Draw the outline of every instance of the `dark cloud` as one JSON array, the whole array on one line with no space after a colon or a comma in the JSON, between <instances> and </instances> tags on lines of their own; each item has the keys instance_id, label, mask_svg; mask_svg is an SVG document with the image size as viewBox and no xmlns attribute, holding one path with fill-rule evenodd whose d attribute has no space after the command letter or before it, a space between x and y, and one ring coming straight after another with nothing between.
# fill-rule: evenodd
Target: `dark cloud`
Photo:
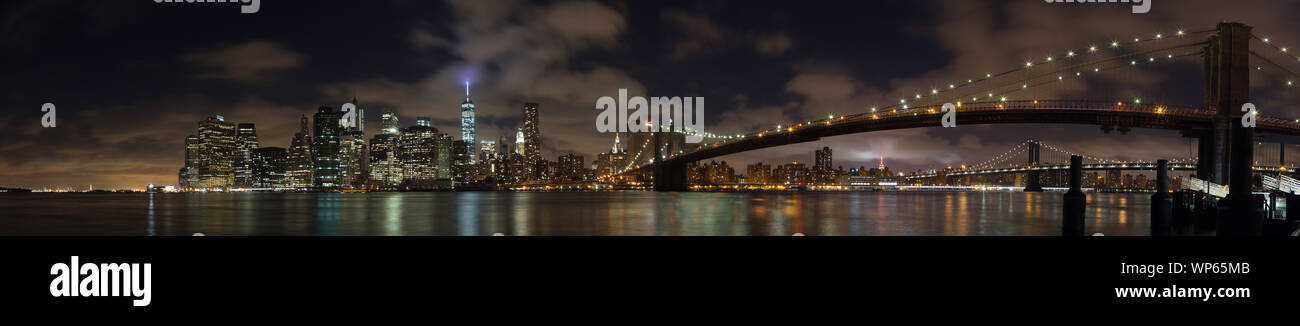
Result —
<instances>
[{"instance_id":1,"label":"dark cloud","mask_svg":"<svg viewBox=\"0 0 1300 326\"><path fill-rule=\"evenodd\" d=\"M255 40L239 44L226 46L203 52L188 54L182 57L183 61L203 66L212 70L200 74L196 77L207 79L221 79L252 83L266 83L278 79L280 73L290 71L301 67L306 60L305 56L274 42L265 40Z\"/></svg>"}]
</instances>

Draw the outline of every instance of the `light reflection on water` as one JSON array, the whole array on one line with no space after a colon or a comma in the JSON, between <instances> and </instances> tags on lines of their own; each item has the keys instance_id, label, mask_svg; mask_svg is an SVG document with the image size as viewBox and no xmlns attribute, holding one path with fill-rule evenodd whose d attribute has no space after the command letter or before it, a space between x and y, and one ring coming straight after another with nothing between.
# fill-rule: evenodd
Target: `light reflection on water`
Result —
<instances>
[{"instance_id":1,"label":"light reflection on water","mask_svg":"<svg viewBox=\"0 0 1300 326\"><path fill-rule=\"evenodd\" d=\"M1060 234L1061 193L975 192L816 192L710 193L602 192L592 193L462 192L454 193L219 193L197 194L11 194L0 196L0 235L188 235L199 232L209 235L441 235L482 236L500 232L507 235L790 235L794 233L817 235L1052 235ZM1148 234L1149 194L1089 194L1087 232L1111 235L1144 235Z\"/></svg>"}]
</instances>

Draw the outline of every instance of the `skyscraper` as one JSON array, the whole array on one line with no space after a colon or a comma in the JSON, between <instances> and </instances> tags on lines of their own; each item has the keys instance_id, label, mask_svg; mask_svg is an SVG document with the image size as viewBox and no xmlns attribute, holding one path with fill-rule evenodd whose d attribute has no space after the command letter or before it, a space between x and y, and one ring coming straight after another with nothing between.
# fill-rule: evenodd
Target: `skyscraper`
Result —
<instances>
[{"instance_id":1,"label":"skyscraper","mask_svg":"<svg viewBox=\"0 0 1300 326\"><path fill-rule=\"evenodd\" d=\"M391 111L386 111L381 114L381 120L380 131L382 134L397 135L400 129L399 119L397 114Z\"/></svg>"},{"instance_id":2,"label":"skyscraper","mask_svg":"<svg viewBox=\"0 0 1300 326\"><path fill-rule=\"evenodd\" d=\"M360 131L356 130L349 130L344 132L340 140L339 159L339 183L344 187L361 187L368 175L366 169L368 166L368 159L366 141L364 134Z\"/></svg>"},{"instance_id":3,"label":"skyscraper","mask_svg":"<svg viewBox=\"0 0 1300 326\"><path fill-rule=\"evenodd\" d=\"M413 126L401 130L396 152L401 165L401 175L402 184L418 189L426 189L432 186L432 181L438 178L437 169L437 158L438 144L441 138L436 128L421 126Z\"/></svg>"},{"instance_id":4,"label":"skyscraper","mask_svg":"<svg viewBox=\"0 0 1300 326\"><path fill-rule=\"evenodd\" d=\"M832 169L832 150L828 147L824 147L823 149L815 151L815 160L814 169L819 170L828 170Z\"/></svg>"},{"instance_id":5,"label":"skyscraper","mask_svg":"<svg viewBox=\"0 0 1300 326\"><path fill-rule=\"evenodd\" d=\"M492 140L481 140L480 143L478 155L478 162L489 162L495 159L496 153L496 141Z\"/></svg>"},{"instance_id":6,"label":"skyscraper","mask_svg":"<svg viewBox=\"0 0 1300 326\"><path fill-rule=\"evenodd\" d=\"M443 133L438 136L437 140L436 155L437 179L452 179L452 138L450 135Z\"/></svg>"},{"instance_id":7,"label":"skyscraper","mask_svg":"<svg viewBox=\"0 0 1300 326\"><path fill-rule=\"evenodd\" d=\"M198 169L199 188L208 189L221 189L228 188L233 184L234 178L233 168L237 144L235 137L235 125L225 121L223 116L208 117L198 125L201 159Z\"/></svg>"},{"instance_id":8,"label":"skyscraper","mask_svg":"<svg viewBox=\"0 0 1300 326\"><path fill-rule=\"evenodd\" d=\"M356 119L356 128L345 128L340 142L340 184L345 187L354 188L364 188L369 176L370 159L364 131L365 118L363 109L358 106ZM351 103L358 105L355 98Z\"/></svg>"},{"instance_id":9,"label":"skyscraper","mask_svg":"<svg viewBox=\"0 0 1300 326\"><path fill-rule=\"evenodd\" d=\"M451 144L451 151L452 179L459 181L468 181L470 178L473 171L468 154L468 146L463 140L453 140Z\"/></svg>"},{"instance_id":10,"label":"skyscraper","mask_svg":"<svg viewBox=\"0 0 1300 326\"><path fill-rule=\"evenodd\" d=\"M416 120L416 125L419 126L428 127L432 127L431 120L431 118L427 117L417 117Z\"/></svg>"},{"instance_id":11,"label":"skyscraper","mask_svg":"<svg viewBox=\"0 0 1300 326\"><path fill-rule=\"evenodd\" d=\"M250 123L242 123L237 126L236 134L237 148L235 156L234 181L234 186L242 188L252 187L253 183L252 152L260 147L256 133L254 124Z\"/></svg>"},{"instance_id":12,"label":"skyscraper","mask_svg":"<svg viewBox=\"0 0 1300 326\"><path fill-rule=\"evenodd\" d=\"M558 179L570 181L580 181L584 179L586 174L586 170L584 157L576 154L566 154L559 157L557 161L557 169L555 174Z\"/></svg>"},{"instance_id":13,"label":"skyscraper","mask_svg":"<svg viewBox=\"0 0 1300 326\"><path fill-rule=\"evenodd\" d=\"M464 101L461 105L461 140L471 145L476 143L475 116L475 106L470 99L469 82L466 80L466 97ZM474 146L468 146L468 156L473 160L477 157Z\"/></svg>"},{"instance_id":14,"label":"skyscraper","mask_svg":"<svg viewBox=\"0 0 1300 326\"><path fill-rule=\"evenodd\" d=\"M322 106L314 116L314 126L312 151L313 165L312 184L317 187L324 188L336 188L340 186L340 149L342 129L341 119L343 114L327 106Z\"/></svg>"},{"instance_id":15,"label":"skyscraper","mask_svg":"<svg viewBox=\"0 0 1300 326\"><path fill-rule=\"evenodd\" d=\"M203 161L203 145L199 137L195 135L188 135L185 140L185 164L179 172L178 181L181 189L191 190L199 187L199 179L198 170Z\"/></svg>"},{"instance_id":16,"label":"skyscraper","mask_svg":"<svg viewBox=\"0 0 1300 326\"><path fill-rule=\"evenodd\" d=\"M313 142L309 127L309 120L304 114L300 119L300 129L295 135L291 142L286 159L285 186L295 188L312 187L313 175L312 146Z\"/></svg>"},{"instance_id":17,"label":"skyscraper","mask_svg":"<svg viewBox=\"0 0 1300 326\"><path fill-rule=\"evenodd\" d=\"M281 147L264 147L253 150L251 156L251 163L253 174L252 188L269 189L282 187L284 184L287 153L286 149Z\"/></svg>"},{"instance_id":18,"label":"skyscraper","mask_svg":"<svg viewBox=\"0 0 1300 326\"><path fill-rule=\"evenodd\" d=\"M515 140L515 153L520 155L524 155L526 160L527 157L525 151L526 149L526 140L524 132L522 128L517 129Z\"/></svg>"},{"instance_id":19,"label":"skyscraper","mask_svg":"<svg viewBox=\"0 0 1300 326\"><path fill-rule=\"evenodd\" d=\"M375 136L371 141L369 145L369 182L373 187L381 189L391 189L399 186L402 180L401 164L399 154L399 137L396 133L390 134L382 133Z\"/></svg>"},{"instance_id":20,"label":"skyscraper","mask_svg":"<svg viewBox=\"0 0 1300 326\"><path fill-rule=\"evenodd\" d=\"M541 149L541 138L539 129L538 112L538 103L525 103L522 108L524 117L523 128L525 146L524 155L529 162L536 162L542 160Z\"/></svg>"}]
</instances>

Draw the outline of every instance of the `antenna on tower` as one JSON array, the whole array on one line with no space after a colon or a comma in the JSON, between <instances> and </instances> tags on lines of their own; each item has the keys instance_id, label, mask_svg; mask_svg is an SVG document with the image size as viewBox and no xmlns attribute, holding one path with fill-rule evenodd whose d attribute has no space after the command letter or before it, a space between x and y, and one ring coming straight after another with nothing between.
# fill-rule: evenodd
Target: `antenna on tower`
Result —
<instances>
[{"instance_id":1,"label":"antenna on tower","mask_svg":"<svg viewBox=\"0 0 1300 326\"><path fill-rule=\"evenodd\" d=\"M470 96L470 83L467 79L465 82L466 94L466 95L467 100Z\"/></svg>"}]
</instances>

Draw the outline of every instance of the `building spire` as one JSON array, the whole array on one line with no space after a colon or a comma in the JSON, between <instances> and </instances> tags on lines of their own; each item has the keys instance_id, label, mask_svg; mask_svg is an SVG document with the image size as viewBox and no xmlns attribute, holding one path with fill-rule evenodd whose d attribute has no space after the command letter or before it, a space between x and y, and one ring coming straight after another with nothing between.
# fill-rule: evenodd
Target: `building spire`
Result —
<instances>
[{"instance_id":1,"label":"building spire","mask_svg":"<svg viewBox=\"0 0 1300 326\"><path fill-rule=\"evenodd\" d=\"M612 147L611 153L618 153L620 150L620 142L619 133L616 133L616 136L614 142L613 149Z\"/></svg>"}]
</instances>

